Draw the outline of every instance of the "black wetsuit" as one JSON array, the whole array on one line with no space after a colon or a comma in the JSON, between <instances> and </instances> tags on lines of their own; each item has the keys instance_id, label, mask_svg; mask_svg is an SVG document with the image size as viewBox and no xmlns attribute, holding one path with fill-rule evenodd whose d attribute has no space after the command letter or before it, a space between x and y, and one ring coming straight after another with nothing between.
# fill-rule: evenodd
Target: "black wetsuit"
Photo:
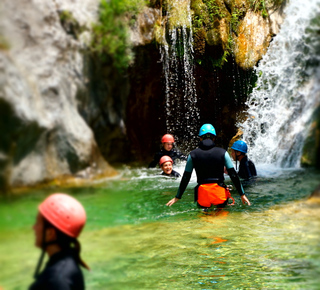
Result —
<instances>
[{"instance_id":1,"label":"black wetsuit","mask_svg":"<svg viewBox=\"0 0 320 290\"><path fill-rule=\"evenodd\" d=\"M59 252L51 256L44 269L39 275L36 279L34 283L29 287L29 290L81 290L85 289L84 280L82 272L79 267L75 259L71 250Z\"/></svg>"},{"instance_id":2,"label":"black wetsuit","mask_svg":"<svg viewBox=\"0 0 320 290\"><path fill-rule=\"evenodd\" d=\"M181 176L177 171L173 170L172 170L171 174L167 174L164 172L163 172L160 174L168 177L173 177L177 178Z\"/></svg>"},{"instance_id":3,"label":"black wetsuit","mask_svg":"<svg viewBox=\"0 0 320 290\"><path fill-rule=\"evenodd\" d=\"M164 155L171 157L171 158L173 161L174 164L175 162L175 160L178 159L183 160L187 160L187 157L180 152L179 150L175 149L168 151L163 148L161 150L154 155L154 157L153 161L149 164L148 168L152 168L156 167L159 163L161 157L166 156Z\"/></svg>"},{"instance_id":4,"label":"black wetsuit","mask_svg":"<svg viewBox=\"0 0 320 290\"><path fill-rule=\"evenodd\" d=\"M245 180L249 180L253 177L257 176L257 172L254 163L250 160L249 160L247 156L244 156L241 160L240 162L239 169L238 173L239 177Z\"/></svg>"}]
</instances>

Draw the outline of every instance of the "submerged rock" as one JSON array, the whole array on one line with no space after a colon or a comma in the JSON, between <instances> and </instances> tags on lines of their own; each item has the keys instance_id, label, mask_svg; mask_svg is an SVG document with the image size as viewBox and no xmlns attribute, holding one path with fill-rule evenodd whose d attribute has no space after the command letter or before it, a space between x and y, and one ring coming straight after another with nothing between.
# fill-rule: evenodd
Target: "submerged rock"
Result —
<instances>
[{"instance_id":1,"label":"submerged rock","mask_svg":"<svg viewBox=\"0 0 320 290\"><path fill-rule=\"evenodd\" d=\"M317 198L315 199L320 199L320 184L312 193L310 197L308 198L310 199Z\"/></svg>"}]
</instances>

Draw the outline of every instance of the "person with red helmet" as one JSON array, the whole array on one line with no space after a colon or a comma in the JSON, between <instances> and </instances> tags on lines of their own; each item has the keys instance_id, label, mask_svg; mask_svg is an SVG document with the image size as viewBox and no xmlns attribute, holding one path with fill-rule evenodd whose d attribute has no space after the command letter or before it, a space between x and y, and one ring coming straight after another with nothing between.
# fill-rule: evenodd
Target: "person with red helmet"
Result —
<instances>
[{"instance_id":1,"label":"person with red helmet","mask_svg":"<svg viewBox=\"0 0 320 290\"><path fill-rule=\"evenodd\" d=\"M89 270L89 267L84 263L80 257L80 244L77 238L85 225L86 219L86 213L81 203L74 198L64 193L55 193L46 198L39 206L39 209L33 229L35 233L35 246L40 248L42 252L37 265L34 277L35 281L30 285L29 290L46 289L57 289L61 290L74 289L80 290L85 289L85 285L83 275L79 266L83 266ZM39 274L43 258L46 253L49 259L43 271Z\"/></svg>"},{"instance_id":2,"label":"person with red helmet","mask_svg":"<svg viewBox=\"0 0 320 290\"><path fill-rule=\"evenodd\" d=\"M174 164L177 159L186 161L187 157L181 153L178 149L174 148L174 137L170 134L165 134L161 139L162 146L161 150L154 155L154 158L149 165L148 168L152 168L156 167L159 162L161 157L165 156L165 155L170 157Z\"/></svg>"},{"instance_id":3,"label":"person with red helmet","mask_svg":"<svg viewBox=\"0 0 320 290\"><path fill-rule=\"evenodd\" d=\"M173 166L173 161L170 157L165 155L160 158L159 165L162 170L161 176L162 175L169 177L176 177L176 178L181 176L177 171L173 170L172 164Z\"/></svg>"}]
</instances>

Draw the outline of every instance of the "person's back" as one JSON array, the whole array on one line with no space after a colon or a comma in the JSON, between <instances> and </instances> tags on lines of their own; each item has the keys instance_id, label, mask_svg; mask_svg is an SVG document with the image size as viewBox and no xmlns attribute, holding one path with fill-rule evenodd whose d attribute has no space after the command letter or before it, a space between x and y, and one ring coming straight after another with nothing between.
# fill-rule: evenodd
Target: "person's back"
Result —
<instances>
[{"instance_id":1,"label":"person's back","mask_svg":"<svg viewBox=\"0 0 320 290\"><path fill-rule=\"evenodd\" d=\"M228 152L221 148L216 147L214 142L216 134L214 127L210 124L205 124L200 127L199 136L200 140L199 147L193 150L188 156L185 168L176 196L167 203L166 206L171 206L179 200L180 200L190 180L194 168L196 171L198 184L195 188L195 201L197 201L198 205L204 209L211 207L211 205L222 207L226 206L230 197L230 193L224 183L224 169L225 167L240 196L242 203L250 205L250 201L246 197L239 178L234 168Z\"/></svg>"},{"instance_id":2,"label":"person's back","mask_svg":"<svg viewBox=\"0 0 320 290\"><path fill-rule=\"evenodd\" d=\"M212 182L223 182L224 178L223 176L224 164L224 158L226 150L218 147L215 147L215 143L210 139L206 139L201 141L198 148L197 148L190 153L197 176L197 182L200 184Z\"/></svg>"},{"instance_id":3,"label":"person's back","mask_svg":"<svg viewBox=\"0 0 320 290\"><path fill-rule=\"evenodd\" d=\"M254 163L246 156L244 156L241 160L240 162L239 169L238 173L239 177L245 180L248 180L252 178L257 176L257 172Z\"/></svg>"}]
</instances>

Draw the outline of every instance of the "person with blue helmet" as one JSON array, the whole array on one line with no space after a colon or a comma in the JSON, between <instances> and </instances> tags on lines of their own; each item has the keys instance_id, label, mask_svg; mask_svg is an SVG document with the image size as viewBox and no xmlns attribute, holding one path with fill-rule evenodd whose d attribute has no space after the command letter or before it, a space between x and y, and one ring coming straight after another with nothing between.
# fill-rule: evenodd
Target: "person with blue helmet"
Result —
<instances>
[{"instance_id":1,"label":"person with blue helmet","mask_svg":"<svg viewBox=\"0 0 320 290\"><path fill-rule=\"evenodd\" d=\"M250 202L246 196L237 173L234 168L232 161L227 151L222 148L216 147L214 141L215 141L216 133L215 128L210 124L204 124L200 129L199 134L200 140L198 148L192 150L188 156L185 168L176 196L167 203L166 206L171 206L179 200L180 200L190 180L194 168L196 172L198 185L195 188L195 200L201 208L205 209L215 205L219 207L224 207L228 202L228 191L224 183L224 167L226 169L241 198L243 204L247 204L250 205Z\"/></svg>"},{"instance_id":2,"label":"person with blue helmet","mask_svg":"<svg viewBox=\"0 0 320 290\"><path fill-rule=\"evenodd\" d=\"M254 163L250 160L248 159L247 154L248 148L247 143L241 140L237 140L239 141L235 141L231 147L231 154L232 158L236 161L236 170L237 168L237 162L239 161L240 163L238 173L239 177L247 181L251 179L256 176L257 176L257 172Z\"/></svg>"}]
</instances>

